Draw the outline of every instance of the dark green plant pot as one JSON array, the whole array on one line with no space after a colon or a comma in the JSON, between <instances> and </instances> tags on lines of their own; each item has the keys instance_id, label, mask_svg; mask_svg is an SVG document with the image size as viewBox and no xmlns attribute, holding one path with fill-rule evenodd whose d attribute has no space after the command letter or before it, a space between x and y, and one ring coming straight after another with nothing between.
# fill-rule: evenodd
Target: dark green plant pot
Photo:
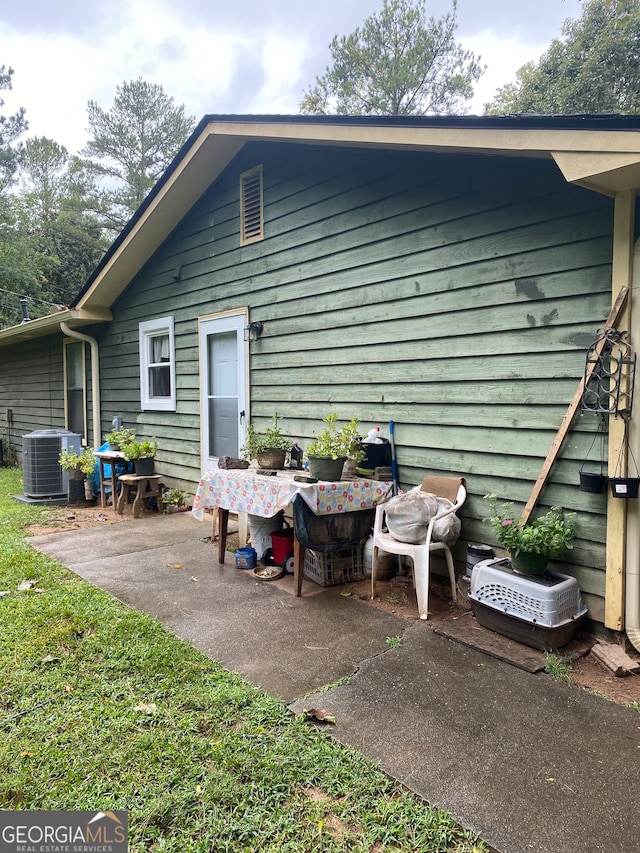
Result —
<instances>
[{"instance_id":1,"label":"dark green plant pot","mask_svg":"<svg viewBox=\"0 0 640 853\"><path fill-rule=\"evenodd\" d=\"M510 558L513 569L520 574L537 575L544 574L548 563L548 556L541 554L521 552L516 556L512 554Z\"/></svg>"},{"instance_id":2,"label":"dark green plant pot","mask_svg":"<svg viewBox=\"0 0 640 853\"><path fill-rule=\"evenodd\" d=\"M136 475L141 476L152 476L155 472L155 465L153 457L143 457L134 461L134 467Z\"/></svg>"},{"instance_id":3,"label":"dark green plant pot","mask_svg":"<svg viewBox=\"0 0 640 853\"><path fill-rule=\"evenodd\" d=\"M319 480L330 481L340 481L346 457L340 457L334 460L330 457L310 457L308 458L309 464L309 474Z\"/></svg>"}]
</instances>

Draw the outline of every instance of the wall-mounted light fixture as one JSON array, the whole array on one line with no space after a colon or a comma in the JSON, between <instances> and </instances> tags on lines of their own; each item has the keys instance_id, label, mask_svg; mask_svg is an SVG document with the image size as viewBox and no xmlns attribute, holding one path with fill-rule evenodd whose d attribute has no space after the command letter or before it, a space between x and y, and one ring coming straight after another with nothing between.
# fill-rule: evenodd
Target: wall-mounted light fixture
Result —
<instances>
[{"instance_id":1,"label":"wall-mounted light fixture","mask_svg":"<svg viewBox=\"0 0 640 853\"><path fill-rule=\"evenodd\" d=\"M258 321L254 321L245 326L244 331L244 341L256 341L262 334L264 327L262 322Z\"/></svg>"}]
</instances>

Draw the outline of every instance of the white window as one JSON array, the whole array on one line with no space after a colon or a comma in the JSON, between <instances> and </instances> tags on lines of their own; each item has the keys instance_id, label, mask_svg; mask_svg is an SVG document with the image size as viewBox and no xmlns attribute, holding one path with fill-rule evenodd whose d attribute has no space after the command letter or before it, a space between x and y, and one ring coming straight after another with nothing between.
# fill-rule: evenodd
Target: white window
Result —
<instances>
[{"instance_id":1,"label":"white window","mask_svg":"<svg viewBox=\"0 0 640 853\"><path fill-rule=\"evenodd\" d=\"M141 386L141 409L146 410L160 410L167 411L176 409L175 373L175 358L173 317L166 317L140 323L139 330Z\"/></svg>"}]
</instances>

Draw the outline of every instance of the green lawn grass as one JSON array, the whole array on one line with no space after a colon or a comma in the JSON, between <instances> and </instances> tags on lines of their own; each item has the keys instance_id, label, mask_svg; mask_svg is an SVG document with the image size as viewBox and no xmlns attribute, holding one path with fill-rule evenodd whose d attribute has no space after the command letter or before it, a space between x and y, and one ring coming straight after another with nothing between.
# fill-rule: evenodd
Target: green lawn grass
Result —
<instances>
[{"instance_id":1,"label":"green lawn grass","mask_svg":"<svg viewBox=\"0 0 640 853\"><path fill-rule=\"evenodd\" d=\"M29 546L24 525L44 520L50 509L19 504L10 496L21 491L20 471L0 468L0 764L0 809L127 810L130 852L157 851L192 853L255 851L259 853L357 851L469 852L487 850L483 843L459 828L448 814L431 807L383 774L375 765L303 719L290 714L285 706L167 632L159 622L124 606ZM17 590L24 580L35 582L29 589Z\"/></svg>"}]
</instances>

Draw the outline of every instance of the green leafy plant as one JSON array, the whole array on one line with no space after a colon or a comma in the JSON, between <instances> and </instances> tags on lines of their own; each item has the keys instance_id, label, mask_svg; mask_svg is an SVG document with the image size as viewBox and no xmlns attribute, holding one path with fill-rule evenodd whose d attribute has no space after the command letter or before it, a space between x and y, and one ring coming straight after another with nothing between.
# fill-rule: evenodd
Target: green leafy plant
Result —
<instances>
[{"instance_id":1,"label":"green leafy plant","mask_svg":"<svg viewBox=\"0 0 640 853\"><path fill-rule=\"evenodd\" d=\"M79 454L73 451L63 450L59 456L59 463L64 470L79 469L85 476L89 476L95 471L96 463L96 459L93 452L88 448Z\"/></svg>"},{"instance_id":2,"label":"green leafy plant","mask_svg":"<svg viewBox=\"0 0 640 853\"><path fill-rule=\"evenodd\" d=\"M119 444L122 452L127 460L135 460L143 458L155 458L157 451L157 442L146 440L139 442L131 440L123 444Z\"/></svg>"},{"instance_id":3,"label":"green leafy plant","mask_svg":"<svg viewBox=\"0 0 640 853\"><path fill-rule=\"evenodd\" d=\"M105 435L105 441L109 443L112 447L115 446L120 448L124 445L131 442L135 439L135 429L122 428L120 429L112 430Z\"/></svg>"},{"instance_id":4,"label":"green leafy plant","mask_svg":"<svg viewBox=\"0 0 640 853\"><path fill-rule=\"evenodd\" d=\"M387 645L391 648L397 648L402 646L403 642L402 638L397 636L387 637L385 641Z\"/></svg>"},{"instance_id":5,"label":"green leafy plant","mask_svg":"<svg viewBox=\"0 0 640 853\"><path fill-rule=\"evenodd\" d=\"M291 448L292 444L292 440L283 434L279 427L280 416L277 412L272 415L271 424L264 433L258 432L251 423L247 429L245 441L241 449L242 457L248 460L255 459L260 454L270 450L274 450L287 453Z\"/></svg>"},{"instance_id":6,"label":"green leafy plant","mask_svg":"<svg viewBox=\"0 0 640 853\"><path fill-rule=\"evenodd\" d=\"M187 504L188 495L185 491L175 488L172 488L165 490L162 496L162 503L167 507L172 505L175 506L183 506Z\"/></svg>"},{"instance_id":7,"label":"green leafy plant","mask_svg":"<svg viewBox=\"0 0 640 853\"><path fill-rule=\"evenodd\" d=\"M365 454L360 447L361 437L358 430L359 419L353 418L341 427L338 427L338 414L331 413L322 419L326 425L325 429L313 439L307 449L308 456L314 457L338 459L344 457L350 458L357 462L363 461Z\"/></svg>"},{"instance_id":8,"label":"green leafy plant","mask_svg":"<svg viewBox=\"0 0 640 853\"><path fill-rule=\"evenodd\" d=\"M484 496L489 505L490 515L483 520L495 533L499 543L514 556L523 553L541 554L550 557L558 556L563 550L572 548L575 523L575 513L567 513L559 506L552 507L547 513L531 522L525 523L522 518L516 519L513 512L513 502L498 504L496 494Z\"/></svg>"}]
</instances>

